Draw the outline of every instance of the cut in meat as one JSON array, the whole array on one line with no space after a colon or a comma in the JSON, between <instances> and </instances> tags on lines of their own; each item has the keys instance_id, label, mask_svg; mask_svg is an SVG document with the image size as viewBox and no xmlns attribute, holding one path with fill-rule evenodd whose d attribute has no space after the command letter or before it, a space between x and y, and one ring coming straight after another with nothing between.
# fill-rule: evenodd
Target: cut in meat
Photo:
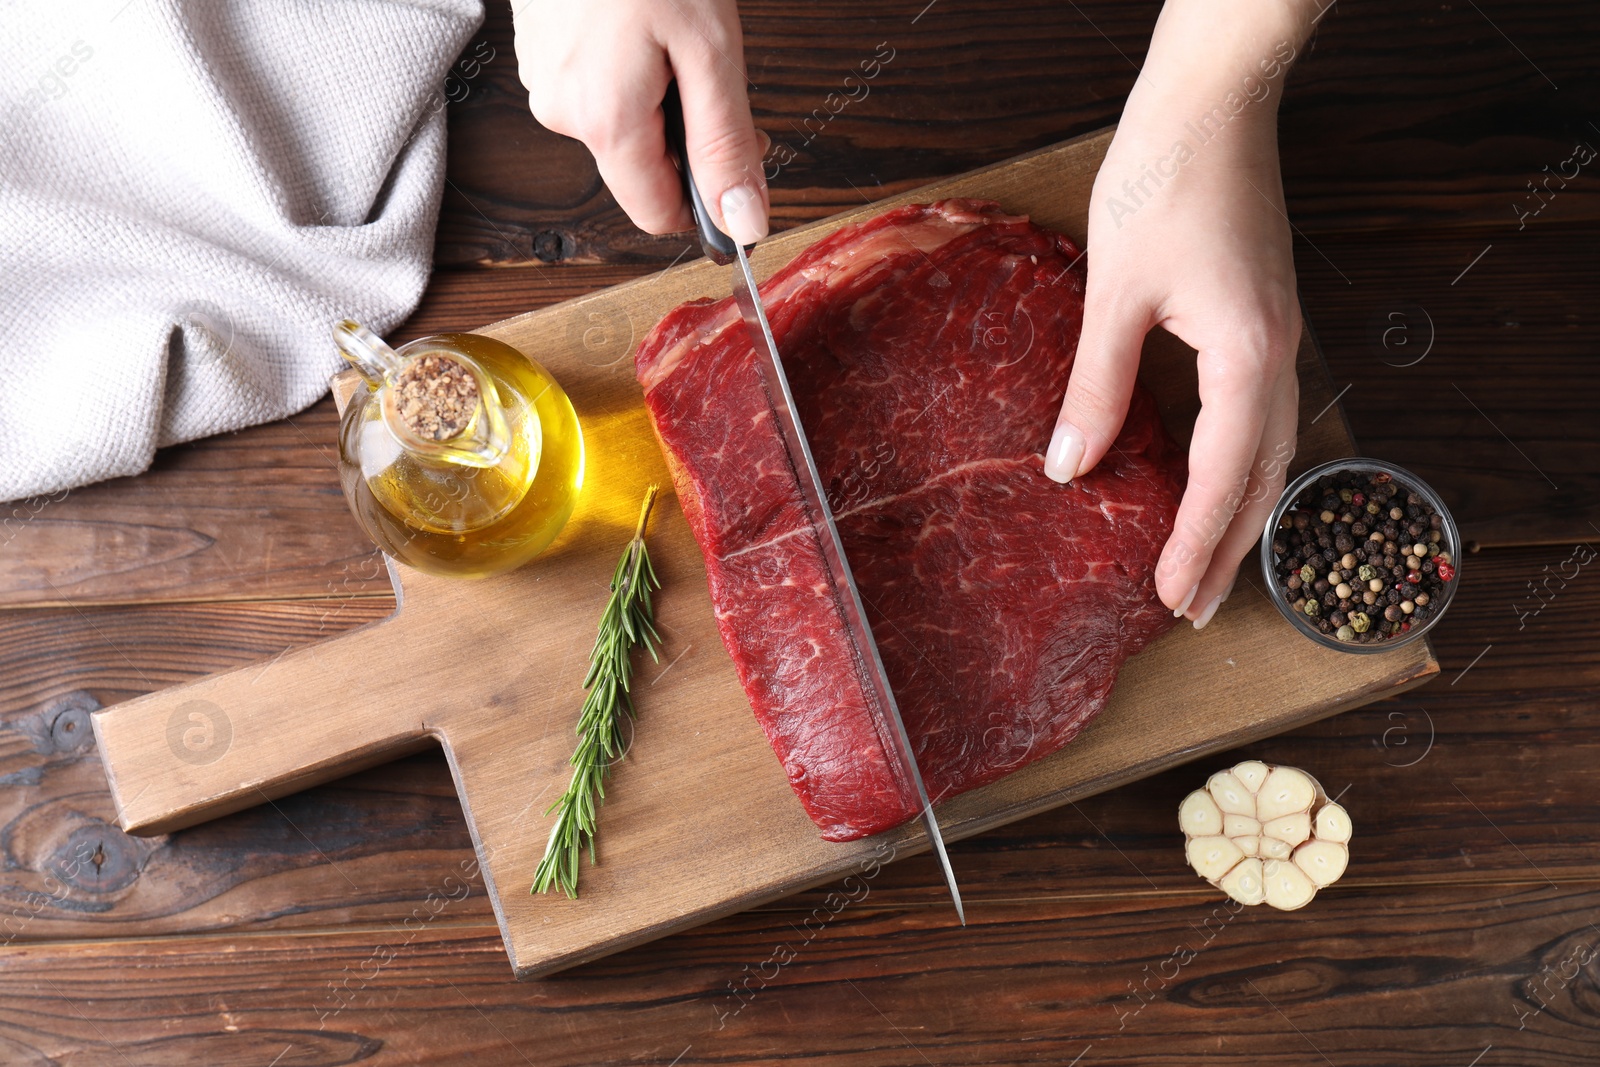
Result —
<instances>
[{"instance_id":1,"label":"cut in meat","mask_svg":"<svg viewBox=\"0 0 1600 1067\"><path fill-rule=\"evenodd\" d=\"M991 781L1063 746L1105 705L1121 664L1175 621L1154 594L1153 572L1181 493L1183 464L1148 395L1139 389L1115 448L1092 473L1063 486L1044 476L1041 459L1067 381L1081 326L1084 280L1073 243L982 201L953 200L897 209L819 241L761 288L773 331L926 785L935 802ZM888 753L888 727L866 689L744 325L731 299L688 303L669 314L640 346L635 364L686 515L705 557L719 629L754 709L796 792L825 839L846 840L888 829L920 813L914 790Z\"/></svg>"}]
</instances>

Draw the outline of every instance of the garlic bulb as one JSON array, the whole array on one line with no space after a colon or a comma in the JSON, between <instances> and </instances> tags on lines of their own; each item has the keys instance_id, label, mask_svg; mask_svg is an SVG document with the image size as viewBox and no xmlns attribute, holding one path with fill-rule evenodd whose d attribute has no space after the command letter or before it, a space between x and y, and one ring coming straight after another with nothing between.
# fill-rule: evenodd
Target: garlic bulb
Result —
<instances>
[{"instance_id":1,"label":"garlic bulb","mask_svg":"<svg viewBox=\"0 0 1600 1067\"><path fill-rule=\"evenodd\" d=\"M1318 889L1336 882L1346 869L1352 825L1346 810L1329 800L1313 777L1295 768L1248 761L1212 776L1205 788L1190 793L1180 805L1179 821L1186 838L1186 854L1191 867L1203 878L1244 905L1266 903L1281 910L1295 910L1309 903Z\"/></svg>"}]
</instances>

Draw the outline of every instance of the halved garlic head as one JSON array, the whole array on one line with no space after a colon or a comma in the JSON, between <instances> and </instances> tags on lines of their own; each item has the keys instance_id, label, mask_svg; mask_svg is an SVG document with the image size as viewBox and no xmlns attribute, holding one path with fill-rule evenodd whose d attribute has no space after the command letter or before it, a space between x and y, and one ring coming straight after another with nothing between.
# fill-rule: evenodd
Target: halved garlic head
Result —
<instances>
[{"instance_id":1,"label":"halved garlic head","mask_svg":"<svg viewBox=\"0 0 1600 1067\"><path fill-rule=\"evenodd\" d=\"M1200 876L1244 905L1265 903L1281 910L1295 910L1310 902L1317 890L1338 880L1346 868L1352 825L1347 811L1329 799L1313 777L1295 768L1247 761L1212 776L1205 788L1189 793L1180 806L1179 821L1186 838L1188 863Z\"/></svg>"}]
</instances>

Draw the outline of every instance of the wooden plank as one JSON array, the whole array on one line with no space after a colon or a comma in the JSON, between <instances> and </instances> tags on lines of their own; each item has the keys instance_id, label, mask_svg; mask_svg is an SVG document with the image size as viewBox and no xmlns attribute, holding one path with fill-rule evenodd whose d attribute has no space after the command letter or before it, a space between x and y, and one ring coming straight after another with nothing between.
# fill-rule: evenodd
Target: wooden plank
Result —
<instances>
[{"instance_id":1,"label":"wooden plank","mask_svg":"<svg viewBox=\"0 0 1600 1067\"><path fill-rule=\"evenodd\" d=\"M1591 978L1600 936L1591 920L1600 903L1597 887L1327 890L1304 913L1232 912L1212 898L975 907L968 929L928 912L877 908L870 883L862 900L818 912L743 915L526 987L505 980L493 931L455 925L449 901L404 923L316 937L221 935L144 942L76 943L0 949L0 1052L12 1063L181 1067L226 1064L479 1064L485 1067L808 1063L854 1067L943 1064L1246 1064L1313 1062L1339 1067L1588 1063L1599 1036Z\"/></svg>"},{"instance_id":2,"label":"wooden plank","mask_svg":"<svg viewBox=\"0 0 1600 1067\"><path fill-rule=\"evenodd\" d=\"M755 120L777 143L769 165L795 154L771 184L776 226L787 228L1114 123L1139 70L1160 3L1101 0L1074 4L1021 0L1003 6L940 4L922 14L926 0L876 5L868 16L847 0L827 0L801 8L776 0L747 0L741 6ZM1302 55L1283 97L1281 147L1290 214L1304 232L1514 222L1513 207L1583 139L1600 145L1591 123L1600 112L1590 45L1600 30L1594 6L1569 0L1483 9L1457 4L1448 9L1344 4L1330 10ZM496 53L450 112L452 156L436 255L439 264L645 262L663 265L680 254L681 239L643 235L614 206L582 145L542 130L529 115L513 56L509 9L490 5L487 25L466 54ZM824 102L883 43L893 52L865 96L830 116ZM1568 220L1600 218L1600 183L1579 180L1560 190L1559 209Z\"/></svg>"},{"instance_id":3,"label":"wooden plank","mask_svg":"<svg viewBox=\"0 0 1600 1067\"><path fill-rule=\"evenodd\" d=\"M150 471L31 502L4 504L4 550L0 552L0 605L74 605L297 595L324 596L343 590L356 574L370 572L374 551L349 514L336 476L336 421L331 401L325 400L293 418L160 451Z\"/></svg>"},{"instance_id":4,"label":"wooden plank","mask_svg":"<svg viewBox=\"0 0 1600 1067\"><path fill-rule=\"evenodd\" d=\"M822 843L796 803L753 718L714 628L699 552L671 503L654 523L653 550L665 587L658 606L668 639L652 712L637 727L642 758L608 804L607 864L588 874L581 900L531 899L524 892L543 846L528 812L567 782L570 716L601 591L646 483L669 482L626 356L645 328L684 300L726 292L726 272L704 261L496 325L490 332L539 357L562 380L591 432L586 498L548 557L493 582L465 583L406 572L403 605L393 620L291 652L266 669L233 672L97 713L93 720L124 829L158 834L277 797L439 740L450 759L515 970L539 974L830 880L855 868L885 842ZM942 819L956 839L1149 774L1200 754L1284 729L1416 684L1437 670L1423 643L1369 658L1310 648L1253 591L1230 601L1212 628L1174 632L1127 666L1104 718L1068 749L943 805ZM985 195L1081 240L1089 186L1110 137L1101 134L919 191L918 199ZM1147 350L1152 390L1181 439L1196 408L1192 353L1155 338ZM1306 415L1299 463L1319 462L1350 451L1340 422L1310 418L1334 399L1312 388L1301 393ZM755 254L756 271L767 275L819 236L895 204L891 201L767 241ZM1165 678L1209 675L1230 706L1227 715L1202 694L1175 704ZM197 759L172 739L197 712L223 739ZM501 669L485 671L475 658L436 654L442 632L459 648L505 650ZM886 837L901 852L925 847L919 829L901 828ZM1287 697L1271 675L1293 660L1303 685ZM1300 355L1312 383L1319 360L1308 339ZM709 797L690 768L717 777L719 790ZM604 346L590 342L595 322L611 330ZM360 679L360 707L344 697L352 679ZM671 826L667 812L694 813Z\"/></svg>"},{"instance_id":5,"label":"wooden plank","mask_svg":"<svg viewBox=\"0 0 1600 1067\"><path fill-rule=\"evenodd\" d=\"M287 651L386 617L394 611L393 597L370 597L358 588L325 598L274 602L214 602L130 607L50 608L0 611L0 714L18 730L52 732L45 718L27 727L17 725L20 716L41 715L56 704L81 699L106 705L250 662L265 663ZM366 571L352 577L366 581Z\"/></svg>"},{"instance_id":6,"label":"wooden plank","mask_svg":"<svg viewBox=\"0 0 1600 1067\"><path fill-rule=\"evenodd\" d=\"M1450 231L1360 233L1320 236L1296 248L1302 291L1338 389L1349 385L1343 407L1364 452L1402 462L1443 492L1467 538L1485 544L1567 543L1600 536L1600 379L1587 371L1600 357L1600 316L1593 301L1573 298L1600 289L1600 224L1568 222L1558 201L1520 233L1515 224Z\"/></svg>"}]
</instances>

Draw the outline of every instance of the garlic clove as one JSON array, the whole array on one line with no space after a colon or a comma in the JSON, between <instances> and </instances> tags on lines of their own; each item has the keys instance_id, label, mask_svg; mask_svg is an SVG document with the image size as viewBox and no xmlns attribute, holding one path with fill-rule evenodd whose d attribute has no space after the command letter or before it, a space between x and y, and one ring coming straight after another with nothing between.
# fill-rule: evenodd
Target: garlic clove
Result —
<instances>
[{"instance_id":1,"label":"garlic clove","mask_svg":"<svg viewBox=\"0 0 1600 1067\"><path fill-rule=\"evenodd\" d=\"M1187 857L1191 866L1204 878L1214 883L1218 881L1244 857L1242 851L1231 841L1223 836L1192 838L1186 848Z\"/></svg>"},{"instance_id":2,"label":"garlic clove","mask_svg":"<svg viewBox=\"0 0 1600 1067\"><path fill-rule=\"evenodd\" d=\"M1294 768L1281 766L1273 769L1266 778L1256 798L1254 816L1265 823L1288 814L1309 810L1316 798L1317 789L1311 778L1303 772Z\"/></svg>"},{"instance_id":3,"label":"garlic clove","mask_svg":"<svg viewBox=\"0 0 1600 1067\"><path fill-rule=\"evenodd\" d=\"M1316 815L1315 836L1320 840L1344 843L1349 842L1352 832L1352 824L1347 812L1336 803L1330 802L1320 809Z\"/></svg>"},{"instance_id":4,"label":"garlic clove","mask_svg":"<svg viewBox=\"0 0 1600 1067\"><path fill-rule=\"evenodd\" d=\"M1236 765L1232 770L1235 777L1252 793L1258 792L1262 784L1270 772L1268 765L1259 761L1247 761Z\"/></svg>"},{"instance_id":5,"label":"garlic clove","mask_svg":"<svg viewBox=\"0 0 1600 1067\"><path fill-rule=\"evenodd\" d=\"M1229 814L1223 817L1223 833L1233 839L1242 836L1259 836L1262 832L1262 824L1255 819L1248 816Z\"/></svg>"},{"instance_id":6,"label":"garlic clove","mask_svg":"<svg viewBox=\"0 0 1600 1067\"><path fill-rule=\"evenodd\" d=\"M1348 860L1348 853L1344 844L1332 841L1312 840L1300 846L1293 855L1293 863L1319 888L1329 885L1338 880L1345 871Z\"/></svg>"},{"instance_id":7,"label":"garlic clove","mask_svg":"<svg viewBox=\"0 0 1600 1067\"><path fill-rule=\"evenodd\" d=\"M1242 853L1248 857L1258 856L1261 840L1258 835L1250 835L1231 838L1235 845L1239 847Z\"/></svg>"},{"instance_id":8,"label":"garlic clove","mask_svg":"<svg viewBox=\"0 0 1600 1067\"><path fill-rule=\"evenodd\" d=\"M1188 837L1214 836L1222 833L1223 819L1222 813L1208 792L1202 789L1190 793L1181 804L1179 814L1180 827Z\"/></svg>"},{"instance_id":9,"label":"garlic clove","mask_svg":"<svg viewBox=\"0 0 1600 1067\"><path fill-rule=\"evenodd\" d=\"M1283 841L1292 847L1300 844L1308 839L1312 832L1312 820L1308 812L1299 812L1280 817L1264 824L1261 830L1265 835Z\"/></svg>"},{"instance_id":10,"label":"garlic clove","mask_svg":"<svg viewBox=\"0 0 1600 1067\"><path fill-rule=\"evenodd\" d=\"M1219 887L1233 899L1245 905L1253 905L1261 903L1265 898L1265 889L1262 864L1259 859L1247 858L1239 863L1221 879Z\"/></svg>"},{"instance_id":11,"label":"garlic clove","mask_svg":"<svg viewBox=\"0 0 1600 1067\"><path fill-rule=\"evenodd\" d=\"M1291 855L1294 847L1280 839L1272 837L1261 837L1259 852L1262 857L1281 860L1288 859Z\"/></svg>"},{"instance_id":12,"label":"garlic clove","mask_svg":"<svg viewBox=\"0 0 1600 1067\"><path fill-rule=\"evenodd\" d=\"M1304 906L1314 897L1317 887L1305 873L1293 863L1277 860L1264 863L1263 876L1266 903L1280 910L1296 910Z\"/></svg>"},{"instance_id":13,"label":"garlic clove","mask_svg":"<svg viewBox=\"0 0 1600 1067\"><path fill-rule=\"evenodd\" d=\"M1213 775L1207 784L1207 790L1224 813L1257 817L1257 799L1231 772L1223 771Z\"/></svg>"}]
</instances>

